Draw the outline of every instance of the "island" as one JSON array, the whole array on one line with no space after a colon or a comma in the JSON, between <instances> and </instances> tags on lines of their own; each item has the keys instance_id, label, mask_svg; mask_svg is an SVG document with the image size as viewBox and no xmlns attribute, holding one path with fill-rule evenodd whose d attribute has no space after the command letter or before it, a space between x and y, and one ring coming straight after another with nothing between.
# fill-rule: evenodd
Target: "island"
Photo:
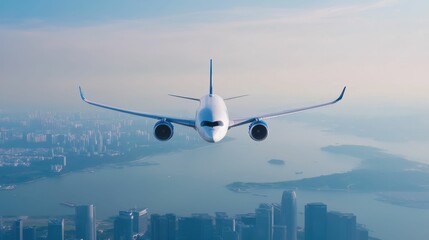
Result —
<instances>
[{"instance_id":1,"label":"island","mask_svg":"<svg viewBox=\"0 0 429 240\"><path fill-rule=\"evenodd\" d=\"M372 192L378 194L378 200L402 206L420 208L429 208L429 175L429 165L408 160L402 157L390 154L376 148L368 146L352 145L340 145L338 146L329 146L322 148L322 151L328 152L334 154L340 154L355 157L361 159L361 163L359 167L348 172L325 175L309 178L305 178L298 180L260 183L254 182L236 182L226 185L228 189L235 192L250 192L257 189L300 189L314 191L343 191Z\"/></svg>"},{"instance_id":2,"label":"island","mask_svg":"<svg viewBox=\"0 0 429 240\"><path fill-rule=\"evenodd\" d=\"M266 162L270 163L268 164L275 165L285 165L285 161L284 160L276 159L272 159Z\"/></svg>"}]
</instances>

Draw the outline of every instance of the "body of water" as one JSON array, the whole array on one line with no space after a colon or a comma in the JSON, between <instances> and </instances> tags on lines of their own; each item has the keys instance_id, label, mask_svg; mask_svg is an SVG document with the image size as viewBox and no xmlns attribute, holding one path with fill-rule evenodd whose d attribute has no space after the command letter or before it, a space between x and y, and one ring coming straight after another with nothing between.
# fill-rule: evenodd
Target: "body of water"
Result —
<instances>
[{"instance_id":1,"label":"body of water","mask_svg":"<svg viewBox=\"0 0 429 240\"><path fill-rule=\"evenodd\" d=\"M350 157L331 154L319 150L322 146L342 144L357 144L388 148L389 144L350 136L342 136L313 127L298 123L274 120L270 122L270 135L265 142L253 142L248 135L246 127L232 129L230 134L235 140L222 142L218 144L206 144L196 149L158 155L139 160L159 163L152 166L104 166L88 171L75 172L61 177L44 179L35 182L18 185L17 190L0 192L0 215L35 215L54 216L73 213L73 209L61 206L60 202L72 202L80 204L94 203L97 208L97 219L103 219L115 215L118 211L135 207L148 207L151 213L165 213L172 212L181 215L205 212L212 214L216 211L225 211L231 214L252 212L262 202L280 202L282 190L258 190L256 195L249 193L235 193L226 189L225 185L235 181L270 182L304 178L351 170L359 165L359 160ZM374 194L335 192L297 191L299 212L303 212L304 205L309 202L323 202L329 205L327 209L355 213L359 223L366 225L370 230L371 235L386 240L414 239L423 240L429 236L429 230L426 226L429 221L429 211L402 207L376 201ZM285 161L285 165L271 165L266 162L271 159L280 159ZM303 215L299 214L300 226L303 226ZM161 143L168 149L171 143ZM403 155L408 155L404 149Z\"/></svg>"}]
</instances>

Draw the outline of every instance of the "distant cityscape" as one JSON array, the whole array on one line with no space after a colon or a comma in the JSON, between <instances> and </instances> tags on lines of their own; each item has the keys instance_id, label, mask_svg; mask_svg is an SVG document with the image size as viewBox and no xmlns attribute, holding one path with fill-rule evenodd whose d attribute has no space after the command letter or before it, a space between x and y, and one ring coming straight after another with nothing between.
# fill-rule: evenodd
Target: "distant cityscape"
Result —
<instances>
[{"instance_id":1,"label":"distant cityscape","mask_svg":"<svg viewBox=\"0 0 429 240\"><path fill-rule=\"evenodd\" d=\"M327 206L322 203L310 203L305 206L305 228L298 227L297 218L296 193L292 191L284 191L280 204L261 203L254 212L229 216L224 212L216 212L213 216L206 213L198 213L187 216L178 216L173 213L163 215L150 213L147 208L120 211L117 216L104 220L96 220L96 205L80 205L76 206L72 203L61 203L67 207L73 207L76 215L57 218L39 217L9 217L5 216L0 219L0 240L56 240L73 239L94 240L99 239L132 240L254 240L369 240L368 230L357 223L355 214L327 211ZM135 121L131 119L114 116L105 117L93 116L84 118L79 114L30 113L13 116L0 114L0 190L13 190L17 184L48 176L55 176L68 172L97 166L101 164L116 164L134 160L147 155L165 152L165 148L159 147L150 130L152 126L143 121ZM177 149L194 147L200 143L198 136L185 130L176 132L172 143Z\"/></svg>"},{"instance_id":2,"label":"distant cityscape","mask_svg":"<svg viewBox=\"0 0 429 240\"><path fill-rule=\"evenodd\" d=\"M294 191L288 190L283 192L281 203L262 203L251 213L239 214L231 218L226 212L216 212L214 216L204 213L198 213L187 216L178 216L172 213L162 215L158 214L149 214L148 208L120 211L116 217L101 221L96 220L96 205L83 205L75 206L75 215L66 218L44 219L48 222L47 226L26 226L26 219L13 217L1 218L0 225L0 240L62 240L66 239L99 240L109 239L118 240L367 240L371 239L367 230L364 226L357 223L357 218L354 214L329 211L325 203L309 203L305 205L305 222L303 228L297 226L297 197Z\"/></svg>"},{"instance_id":3,"label":"distant cityscape","mask_svg":"<svg viewBox=\"0 0 429 240\"><path fill-rule=\"evenodd\" d=\"M165 149L156 145L157 141L151 132L152 126L147 124L145 120L135 121L130 118L123 118L117 115L99 116L87 114L83 118L80 113L73 114L67 113L63 114L55 113L29 113L12 115L0 114L0 190L13 190L16 183L31 181L39 178L82 169L108 163L114 163L135 160L140 157L160 152L165 152ZM185 148L194 145L200 141L195 134L188 134L188 131L178 129L172 142L179 148Z\"/></svg>"}]
</instances>

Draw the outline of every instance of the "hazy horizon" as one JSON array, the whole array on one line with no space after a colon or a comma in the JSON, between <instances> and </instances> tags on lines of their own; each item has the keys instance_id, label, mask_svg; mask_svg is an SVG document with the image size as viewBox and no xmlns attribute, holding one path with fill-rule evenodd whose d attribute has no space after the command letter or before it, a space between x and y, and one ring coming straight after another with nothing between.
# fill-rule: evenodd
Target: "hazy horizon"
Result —
<instances>
[{"instance_id":1,"label":"hazy horizon","mask_svg":"<svg viewBox=\"0 0 429 240\"><path fill-rule=\"evenodd\" d=\"M429 74L426 68L429 62L429 47L426 42L429 36L427 11L429 4L423 1L340 1L332 1L322 4L309 1L301 3L284 3L280 1L231 3L227 1L205 4L190 1L180 4L138 2L121 4L111 1L87 3L82 1L64 4L45 1L23 4L12 1L2 1L0 13L0 52L0 77L2 85L0 92L0 109L12 111L41 109L81 111L88 107L79 102L77 86L81 85L90 98L116 105L147 111L161 111L187 108L191 104L168 98L166 94L173 93L200 97L208 92L208 59L214 58L215 92L224 97L243 94L251 94L250 98L232 103L240 108L268 110L307 104L335 98L343 86L348 85L344 106L339 112L355 107L395 107L424 109L429 88L426 82Z\"/></svg>"}]
</instances>

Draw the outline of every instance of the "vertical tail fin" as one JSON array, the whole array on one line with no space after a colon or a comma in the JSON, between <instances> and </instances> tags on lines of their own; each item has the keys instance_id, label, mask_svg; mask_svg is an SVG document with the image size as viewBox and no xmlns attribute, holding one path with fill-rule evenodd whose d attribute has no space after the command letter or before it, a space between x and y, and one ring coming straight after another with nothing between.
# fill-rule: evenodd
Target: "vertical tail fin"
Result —
<instances>
[{"instance_id":1,"label":"vertical tail fin","mask_svg":"<svg viewBox=\"0 0 429 240\"><path fill-rule=\"evenodd\" d=\"M212 59L210 59L210 85L209 94L212 95L213 93L213 86L212 71Z\"/></svg>"}]
</instances>

